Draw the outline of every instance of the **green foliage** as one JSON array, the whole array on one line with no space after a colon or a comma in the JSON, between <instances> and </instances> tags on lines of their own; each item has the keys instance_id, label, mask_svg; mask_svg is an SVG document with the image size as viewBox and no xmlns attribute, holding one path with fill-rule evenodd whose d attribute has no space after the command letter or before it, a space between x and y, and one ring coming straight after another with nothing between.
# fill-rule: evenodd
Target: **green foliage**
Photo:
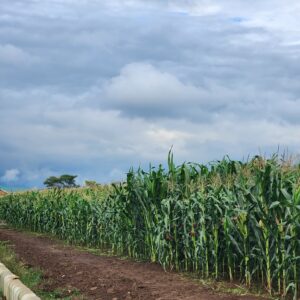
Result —
<instances>
[{"instance_id":1,"label":"green foliage","mask_svg":"<svg viewBox=\"0 0 300 300\"><path fill-rule=\"evenodd\" d=\"M157 168L150 167L149 172L129 170L126 183L116 184L113 188L64 191L55 189L43 193L33 192L6 196L0 203L0 213L2 218L15 227L54 234L70 242L111 249L116 253L160 263L164 268L194 272L205 278L210 277L241 281L250 287L259 285L271 294L292 297L296 300L299 287L300 261L300 168L279 160L276 156L267 160L257 156L247 163L225 159L206 165L186 163L176 167L173 162L173 155L169 154L167 171L161 165Z\"/></svg>"},{"instance_id":2,"label":"green foliage","mask_svg":"<svg viewBox=\"0 0 300 300\"><path fill-rule=\"evenodd\" d=\"M78 175L72 175L64 174L59 177L51 176L44 181L44 186L45 184L47 188L70 188L77 187L75 180L77 176Z\"/></svg>"}]
</instances>

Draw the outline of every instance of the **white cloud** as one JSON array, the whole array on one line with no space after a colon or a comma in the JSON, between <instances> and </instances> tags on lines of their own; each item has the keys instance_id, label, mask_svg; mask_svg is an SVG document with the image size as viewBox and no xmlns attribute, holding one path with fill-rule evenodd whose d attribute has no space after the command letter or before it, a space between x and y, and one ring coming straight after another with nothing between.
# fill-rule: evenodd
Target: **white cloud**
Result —
<instances>
[{"instance_id":1,"label":"white cloud","mask_svg":"<svg viewBox=\"0 0 300 300\"><path fill-rule=\"evenodd\" d=\"M175 130L171 128L174 126L167 128L161 127L157 124L145 132L145 136L151 143L151 145L154 145L158 152L158 158L164 158L168 152L172 147L176 148L176 153L181 154L179 155L187 154L187 145L190 139L198 139L198 136L187 131L182 129ZM160 156L163 154L163 157Z\"/></svg>"},{"instance_id":2,"label":"white cloud","mask_svg":"<svg viewBox=\"0 0 300 300\"><path fill-rule=\"evenodd\" d=\"M27 65L37 61L37 59L33 57L26 52L22 49L11 44L0 44L0 63L6 64L19 65Z\"/></svg>"},{"instance_id":3,"label":"white cloud","mask_svg":"<svg viewBox=\"0 0 300 300\"><path fill-rule=\"evenodd\" d=\"M186 85L181 82L173 75L169 73L161 71L149 64L143 63L134 63L125 66L117 77L112 78L104 90L104 95L108 100L110 105L121 105L125 102L125 105L140 106L146 105L148 104L154 107L159 104L160 107L168 106L175 102L183 97L188 101L194 101L199 95L199 91L193 85Z\"/></svg>"},{"instance_id":4,"label":"white cloud","mask_svg":"<svg viewBox=\"0 0 300 300\"><path fill-rule=\"evenodd\" d=\"M220 12L221 10L221 6L217 3L213 3L212 1L202 0L191 0L187 1L168 1L168 9L175 12L189 14L187 15L194 16L205 16L214 15Z\"/></svg>"},{"instance_id":5,"label":"white cloud","mask_svg":"<svg viewBox=\"0 0 300 300\"><path fill-rule=\"evenodd\" d=\"M17 181L19 177L20 173L21 172L17 169L8 169L10 170L6 170L4 174L0 179L2 180L0 181L6 182L10 182Z\"/></svg>"},{"instance_id":6,"label":"white cloud","mask_svg":"<svg viewBox=\"0 0 300 300\"><path fill-rule=\"evenodd\" d=\"M158 117L172 117L176 116L181 117L193 117L197 112L199 120L205 119L210 116L206 112L226 104L229 96L231 103L236 100L236 95L230 89L212 84L202 87L183 82L174 75L168 72L159 70L150 64L144 63L132 63L122 68L120 74L109 81L99 93L98 98L99 104L107 108L118 110L127 115L153 118Z\"/></svg>"}]
</instances>

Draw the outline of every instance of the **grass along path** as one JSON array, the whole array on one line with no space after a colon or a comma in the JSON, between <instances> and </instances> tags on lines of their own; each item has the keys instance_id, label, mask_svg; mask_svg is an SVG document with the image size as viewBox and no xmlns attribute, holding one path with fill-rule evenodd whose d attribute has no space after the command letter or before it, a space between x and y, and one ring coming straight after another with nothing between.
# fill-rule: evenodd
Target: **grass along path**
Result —
<instances>
[{"instance_id":1,"label":"grass along path","mask_svg":"<svg viewBox=\"0 0 300 300\"><path fill-rule=\"evenodd\" d=\"M71 299L82 299L79 294L76 290L70 290L57 288L53 290L48 290L47 286L51 286L51 280L44 278L43 272L37 267L31 267L17 258L14 247L9 240L6 241L0 240L0 260L11 272L20 277L21 282L24 284L38 295L41 299L45 300L56 299L62 299L66 300ZM0 291L0 296L2 296L2 291Z\"/></svg>"}]
</instances>

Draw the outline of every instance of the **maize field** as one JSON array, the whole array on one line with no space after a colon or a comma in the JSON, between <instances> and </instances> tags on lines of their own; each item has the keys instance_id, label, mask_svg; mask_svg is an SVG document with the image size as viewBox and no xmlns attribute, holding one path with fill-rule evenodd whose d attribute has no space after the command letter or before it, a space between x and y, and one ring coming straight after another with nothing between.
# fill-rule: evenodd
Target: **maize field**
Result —
<instances>
[{"instance_id":1,"label":"maize field","mask_svg":"<svg viewBox=\"0 0 300 300\"><path fill-rule=\"evenodd\" d=\"M299 298L300 274L300 165L291 164L274 156L268 160L257 156L247 162L233 161L228 158L206 165L186 163L176 167L173 161L173 155L169 153L167 170L160 165L157 169L150 166L148 171L131 169L128 173L126 182L102 188L63 190L57 189L39 192L14 193L0 199L0 219L4 220L13 227L51 234L71 243L109 249L120 255L127 255L133 258L147 260L161 264L165 269L192 272L203 278L211 278L240 282L249 287L258 287L273 295L295 300Z\"/></svg>"}]
</instances>

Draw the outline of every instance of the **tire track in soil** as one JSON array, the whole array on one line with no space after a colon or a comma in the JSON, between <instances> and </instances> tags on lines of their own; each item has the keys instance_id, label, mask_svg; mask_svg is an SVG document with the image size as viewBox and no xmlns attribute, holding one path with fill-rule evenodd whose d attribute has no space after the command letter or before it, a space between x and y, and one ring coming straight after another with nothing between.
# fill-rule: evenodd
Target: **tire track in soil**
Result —
<instances>
[{"instance_id":1,"label":"tire track in soil","mask_svg":"<svg viewBox=\"0 0 300 300\"><path fill-rule=\"evenodd\" d=\"M211 290L204 287L173 272L165 272L158 264L136 262L129 260L123 260L116 257L100 256L79 250L47 237L36 236L10 229L0 229L0 240L4 241L8 241L12 244L17 255L21 260L29 266L38 267L43 271L45 278L50 279L42 288L49 291L59 288L67 289L71 290L75 288L84 296L84 299L113 300L129 300L133 299L154 300L256 300L263 299L251 296L221 295L215 293Z\"/></svg>"}]
</instances>

